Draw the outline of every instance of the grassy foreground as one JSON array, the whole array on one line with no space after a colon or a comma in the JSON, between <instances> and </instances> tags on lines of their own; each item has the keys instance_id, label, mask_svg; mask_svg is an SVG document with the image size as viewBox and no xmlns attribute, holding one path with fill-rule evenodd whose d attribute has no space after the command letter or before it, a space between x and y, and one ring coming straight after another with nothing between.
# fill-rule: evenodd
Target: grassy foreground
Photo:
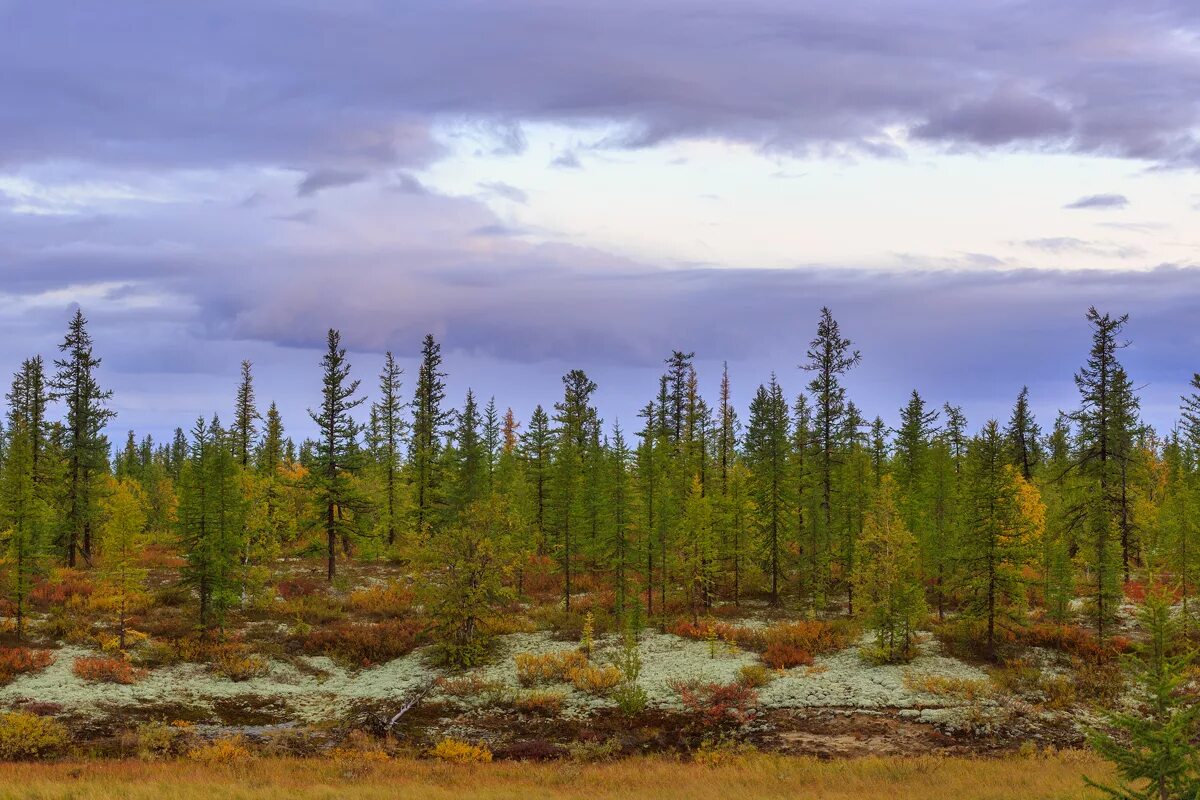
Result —
<instances>
[{"instance_id":1,"label":"grassy foreground","mask_svg":"<svg viewBox=\"0 0 1200 800\"><path fill-rule=\"evenodd\" d=\"M331 760L262 759L236 766L205 766L194 762L82 761L41 764L0 764L0 798L99 800L114 798L190 800L204 798L237 798L247 800L278 800L431 798L437 800L487 800L539 798L604 800L608 798L675 798L693 800L725 798L819 798L823 800L927 800L938 797L972 800L1090 798L1099 796L1083 787L1081 774L1108 778L1109 768L1090 754L1070 752L1043 757L996 759L938 758L873 758L831 761L775 756L752 756L713 766L653 758L587 765L571 763L507 763L460 765L402 759L361 768Z\"/></svg>"}]
</instances>

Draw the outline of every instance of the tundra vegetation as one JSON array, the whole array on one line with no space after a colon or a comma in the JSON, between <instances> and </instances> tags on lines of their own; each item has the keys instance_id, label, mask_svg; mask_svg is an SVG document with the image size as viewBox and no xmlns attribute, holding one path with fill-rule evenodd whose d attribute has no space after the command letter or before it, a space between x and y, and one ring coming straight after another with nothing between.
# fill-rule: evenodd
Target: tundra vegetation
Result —
<instances>
[{"instance_id":1,"label":"tundra vegetation","mask_svg":"<svg viewBox=\"0 0 1200 800\"><path fill-rule=\"evenodd\" d=\"M1141 420L1135 382L1120 362L1125 316L1086 313L1093 343L1074 376L1079 401L1042 428L1025 388L1015 387L1011 416L970 426L961 408L912 393L891 427L849 398L845 378L862 360L827 308L801 361L806 389L789 398L774 374L755 390L745 416L733 406L728 370L720 374L715 404L705 399L692 352L671 352L634 429L601 417L594 380L578 369L526 419L469 389L458 408L448 402L440 343L425 336L412 390L390 352L371 395L356 376L338 332L330 329L303 441L291 438L274 402L262 411L252 363L243 362L231 406L179 427L167 443L133 432L113 443L114 414L84 314L76 313L51 365L34 355L16 369L7 401L0 466L3 597L0 659L0 758L108 756L177 763L180 784L158 765L86 768L99 797L125 770L183 793L200 772L240 765L268 797L304 780L333 781L335 772L294 759L318 755L338 765L335 775L411 781L429 769L409 759L455 763L512 781L554 781L543 765L519 777L492 759L599 762L664 750L716 769L711 777L670 777L671 761L593 767L556 791L605 797L620 780L653 784L655 795L706 796L734 784L770 794L779 774L810 781L829 768L757 752L866 758L836 772L847 796L975 796L956 757L1028 758L1036 771L998 761L968 767L1035 782L1012 796L1091 796L1080 772L1119 797L1196 796L1198 589L1200 577L1200 373L1190 379L1175 427L1158 432ZM1063 754L1090 741L1113 768L1084 753ZM493 776L464 792L488 797ZM50 787L54 765L28 776Z\"/></svg>"}]
</instances>

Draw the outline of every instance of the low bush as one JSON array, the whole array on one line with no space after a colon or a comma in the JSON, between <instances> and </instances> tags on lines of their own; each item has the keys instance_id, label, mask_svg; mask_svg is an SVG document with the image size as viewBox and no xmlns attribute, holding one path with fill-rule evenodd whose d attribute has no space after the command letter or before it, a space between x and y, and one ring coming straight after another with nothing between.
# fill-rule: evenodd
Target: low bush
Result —
<instances>
[{"instance_id":1,"label":"low bush","mask_svg":"<svg viewBox=\"0 0 1200 800\"><path fill-rule=\"evenodd\" d=\"M351 623L345 622L310 631L302 641L304 652L325 655L353 668L366 667L384 663L408 654L424 641L424 627L419 621L411 619L401 619L372 623Z\"/></svg>"},{"instance_id":2,"label":"low bush","mask_svg":"<svg viewBox=\"0 0 1200 800\"><path fill-rule=\"evenodd\" d=\"M813 664L813 657L809 652L798 646L784 642L771 642L761 656L763 662L770 667L777 669L786 669L798 666L807 666Z\"/></svg>"},{"instance_id":3,"label":"low bush","mask_svg":"<svg viewBox=\"0 0 1200 800\"><path fill-rule=\"evenodd\" d=\"M380 619L403 616L411 611L414 601L414 594L412 590L398 582L385 584L351 592L346 601L347 607L352 611Z\"/></svg>"},{"instance_id":4,"label":"low bush","mask_svg":"<svg viewBox=\"0 0 1200 800\"><path fill-rule=\"evenodd\" d=\"M752 721L757 713L758 694L755 689L736 682L725 684L692 680L671 680L668 685L675 692L684 708L701 727L712 729L731 726L743 726Z\"/></svg>"},{"instance_id":5,"label":"low bush","mask_svg":"<svg viewBox=\"0 0 1200 800\"><path fill-rule=\"evenodd\" d=\"M275 586L275 590L279 597L285 600L289 600L299 597L324 593L327 585L325 581L311 576L292 576L278 581Z\"/></svg>"},{"instance_id":6,"label":"low bush","mask_svg":"<svg viewBox=\"0 0 1200 800\"><path fill-rule=\"evenodd\" d=\"M266 675L269 671L269 662L261 656L249 652L244 646L233 643L228 643L214 649L211 659L211 667L214 672L232 681L238 682L248 680Z\"/></svg>"},{"instance_id":7,"label":"low bush","mask_svg":"<svg viewBox=\"0 0 1200 800\"><path fill-rule=\"evenodd\" d=\"M70 743L70 738L66 728L56 720L23 711L0 713L0 760L27 760L51 757L62 753Z\"/></svg>"},{"instance_id":8,"label":"low bush","mask_svg":"<svg viewBox=\"0 0 1200 800\"><path fill-rule=\"evenodd\" d=\"M185 749L184 744L190 735L187 729L159 721L153 721L139 726L135 732L135 746L139 757L145 759L168 758L180 755Z\"/></svg>"},{"instance_id":9,"label":"low bush","mask_svg":"<svg viewBox=\"0 0 1200 800\"><path fill-rule=\"evenodd\" d=\"M71 568L57 568L52 570L46 580L34 587L29 596L30 601L37 607L44 609L54 606L62 606L74 599L85 600L93 594L95 587L87 574L80 570Z\"/></svg>"},{"instance_id":10,"label":"low bush","mask_svg":"<svg viewBox=\"0 0 1200 800\"><path fill-rule=\"evenodd\" d=\"M571 682L571 671L588 666L587 657L578 650L571 649L540 654L528 653L519 653L515 657L518 682L525 687L530 687L545 683L562 683Z\"/></svg>"},{"instance_id":11,"label":"low bush","mask_svg":"<svg viewBox=\"0 0 1200 800\"><path fill-rule=\"evenodd\" d=\"M188 758L208 766L223 766L244 763L254 758L254 753L248 746L245 739L239 735L234 737L220 738L194 747L186 753Z\"/></svg>"},{"instance_id":12,"label":"low bush","mask_svg":"<svg viewBox=\"0 0 1200 800\"><path fill-rule=\"evenodd\" d=\"M588 694L599 695L605 695L622 682L623 677L621 672L616 666L610 665L599 666L591 665L585 665L571 670L568 677L575 688Z\"/></svg>"},{"instance_id":13,"label":"low bush","mask_svg":"<svg viewBox=\"0 0 1200 800\"><path fill-rule=\"evenodd\" d=\"M514 704L516 709L524 713L550 717L557 716L562 710L565 697L562 692L540 690L523 693L518 696Z\"/></svg>"},{"instance_id":14,"label":"low bush","mask_svg":"<svg viewBox=\"0 0 1200 800\"><path fill-rule=\"evenodd\" d=\"M0 686L9 683L19 675L39 672L49 666L54 660L53 655L47 650L17 647L0 648Z\"/></svg>"},{"instance_id":15,"label":"low bush","mask_svg":"<svg viewBox=\"0 0 1200 800\"><path fill-rule=\"evenodd\" d=\"M334 600L326 594L303 594L282 601L279 605L279 611L281 615L294 618L310 625L326 625L340 621L346 616L342 607Z\"/></svg>"},{"instance_id":16,"label":"low bush","mask_svg":"<svg viewBox=\"0 0 1200 800\"><path fill-rule=\"evenodd\" d=\"M904 686L911 691L936 696L957 698L970 702L989 697L995 693L995 688L989 680L968 678L925 673L920 674L906 673L904 677Z\"/></svg>"},{"instance_id":17,"label":"low bush","mask_svg":"<svg viewBox=\"0 0 1200 800\"><path fill-rule=\"evenodd\" d=\"M774 675L773 671L765 666L758 664L748 664L739 669L737 681L741 684L754 689L762 688L766 686L774 679Z\"/></svg>"},{"instance_id":18,"label":"low bush","mask_svg":"<svg viewBox=\"0 0 1200 800\"><path fill-rule=\"evenodd\" d=\"M146 670L138 668L123 658L115 657L82 657L75 660L72 669L73 673L82 680L92 683L105 683L129 685L141 680L147 674Z\"/></svg>"},{"instance_id":19,"label":"low bush","mask_svg":"<svg viewBox=\"0 0 1200 800\"><path fill-rule=\"evenodd\" d=\"M492 752L484 745L478 745L452 738L445 738L438 742L429 752L430 756L439 760L454 763L487 763L492 761Z\"/></svg>"}]
</instances>

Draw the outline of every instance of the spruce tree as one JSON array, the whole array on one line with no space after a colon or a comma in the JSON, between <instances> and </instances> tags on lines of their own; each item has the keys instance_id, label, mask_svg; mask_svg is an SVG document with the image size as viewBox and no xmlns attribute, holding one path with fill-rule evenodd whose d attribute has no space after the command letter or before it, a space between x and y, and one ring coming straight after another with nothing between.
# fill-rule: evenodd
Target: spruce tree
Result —
<instances>
[{"instance_id":1,"label":"spruce tree","mask_svg":"<svg viewBox=\"0 0 1200 800\"><path fill-rule=\"evenodd\" d=\"M244 504L238 478L238 467L226 434L215 417L210 425L200 418L192 429L190 457L184 465L180 477L177 525L186 563L183 569L183 581L197 591L199 626L205 630L223 626L227 612L240 601L240 567L244 544Z\"/></svg>"},{"instance_id":2,"label":"spruce tree","mask_svg":"<svg viewBox=\"0 0 1200 800\"><path fill-rule=\"evenodd\" d=\"M747 463L753 473L753 496L758 515L758 526L760 533L760 550L765 572L769 579L771 604L776 605L780 603L780 585L784 570L784 541L787 495L785 484L789 449L788 432L789 424L787 403L773 374L768 386L760 386L750 406L748 426L744 444Z\"/></svg>"},{"instance_id":3,"label":"spruce tree","mask_svg":"<svg viewBox=\"0 0 1200 800\"><path fill-rule=\"evenodd\" d=\"M252 363L245 359L241 363L241 377L236 395L234 421L230 431L231 441L236 459L243 469L248 469L257 434L256 421L262 419L256 407L252 373Z\"/></svg>"},{"instance_id":4,"label":"spruce tree","mask_svg":"<svg viewBox=\"0 0 1200 800\"><path fill-rule=\"evenodd\" d=\"M843 336L828 307L823 307L815 338L810 342L807 354L808 362L801 367L814 375L807 388L812 396L813 412L812 442L817 454L816 472L820 495L820 514L813 529L820 532L813 537L814 542L826 542L834 537L834 520L833 503L836 468L841 456L846 408L845 389L841 382L844 375L861 361L860 351L851 349L853 343ZM811 556L815 565L819 562L821 545L813 544ZM813 591L817 590L816 581L824 581L825 576L816 574L821 568L815 567Z\"/></svg>"},{"instance_id":5,"label":"spruce tree","mask_svg":"<svg viewBox=\"0 0 1200 800\"><path fill-rule=\"evenodd\" d=\"M441 408L445 397L444 374L441 370L442 358L440 344L435 341L432 335L426 335L422 347L422 354L413 401L412 439L410 445L410 464L416 531L420 537L427 538L437 527L444 504L442 470L442 450L448 425L452 419L452 411Z\"/></svg>"},{"instance_id":6,"label":"spruce tree","mask_svg":"<svg viewBox=\"0 0 1200 800\"><path fill-rule=\"evenodd\" d=\"M1040 460L1040 442L1041 432L1030 409L1028 397L1029 393L1028 387L1024 386L1018 395L1008 424L1004 431L1009 453L1010 462L1017 466L1026 481L1031 481L1035 470Z\"/></svg>"},{"instance_id":7,"label":"spruce tree","mask_svg":"<svg viewBox=\"0 0 1200 800\"><path fill-rule=\"evenodd\" d=\"M320 526L326 536L327 554L327 578L331 583L335 577L336 547L339 536L348 537L355 531L349 515L354 507L361 507L365 502L350 480L362 467L362 458L356 442L359 427L350 412L366 399L355 395L360 381L350 379L350 367L337 329L330 329L327 336L327 348L322 360L322 398L320 408L308 412L319 431L319 437L315 444L309 480L320 515Z\"/></svg>"},{"instance_id":8,"label":"spruce tree","mask_svg":"<svg viewBox=\"0 0 1200 800\"><path fill-rule=\"evenodd\" d=\"M564 579L564 601L567 611L571 606L573 569L578 545L578 534L584 519L583 487L584 477L594 442L594 433L600 421L591 403L591 396L597 387L582 370L572 370L563 377L564 395L562 400L555 404L555 443L551 479L551 493L554 515L555 542Z\"/></svg>"},{"instance_id":9,"label":"spruce tree","mask_svg":"<svg viewBox=\"0 0 1200 800\"><path fill-rule=\"evenodd\" d=\"M399 474L402 466L401 449L406 432L406 423L401 414L406 404L400 398L402 370L397 364L392 352L388 350L379 379L380 400L371 407L378 426L378 455L384 499L382 510L384 533L388 545L393 546L396 542L400 521Z\"/></svg>"},{"instance_id":10,"label":"spruce tree","mask_svg":"<svg viewBox=\"0 0 1200 800\"><path fill-rule=\"evenodd\" d=\"M1125 433L1119 428L1126 415L1118 408L1121 371L1116 352L1126 344L1117 339L1128 319L1127 314L1116 318L1090 307L1086 317L1092 328L1092 343L1087 362L1075 375L1075 382L1080 394L1080 408L1071 415L1078 428L1076 446L1075 470L1085 483L1072 517L1082 525L1083 552L1092 577L1088 596L1098 637L1103 638L1114 619L1120 599L1121 557L1114 541L1120 473L1118 459Z\"/></svg>"},{"instance_id":11,"label":"spruce tree","mask_svg":"<svg viewBox=\"0 0 1200 800\"><path fill-rule=\"evenodd\" d=\"M64 453L67 464L64 549L68 566L75 567L79 556L89 564L92 556L92 534L96 519L96 482L106 469L107 445L102 433L105 426L116 414L105 406L112 393L99 387L95 374L102 361L93 354L93 345L82 310L77 309L68 327L68 333L59 348L64 357L55 361L56 373L50 383L52 390L51 399L63 401L66 409Z\"/></svg>"},{"instance_id":12,"label":"spruce tree","mask_svg":"<svg viewBox=\"0 0 1200 800\"><path fill-rule=\"evenodd\" d=\"M531 415L527 431L519 436L521 458L525 465L525 473L530 486L537 555L544 555L547 548L547 521L548 491L553 442L550 420L542 406L538 405Z\"/></svg>"}]
</instances>

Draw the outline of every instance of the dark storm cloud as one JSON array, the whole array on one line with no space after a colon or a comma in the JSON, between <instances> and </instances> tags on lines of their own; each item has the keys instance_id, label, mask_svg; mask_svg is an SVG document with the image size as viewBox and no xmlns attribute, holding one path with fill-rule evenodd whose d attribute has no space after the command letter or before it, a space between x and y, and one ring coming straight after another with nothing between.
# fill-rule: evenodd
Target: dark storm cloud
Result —
<instances>
[{"instance_id":1,"label":"dark storm cloud","mask_svg":"<svg viewBox=\"0 0 1200 800\"><path fill-rule=\"evenodd\" d=\"M1130 204L1127 197L1121 194L1098 194L1082 197L1063 206L1067 209L1099 209L1125 208Z\"/></svg>"},{"instance_id":2,"label":"dark storm cloud","mask_svg":"<svg viewBox=\"0 0 1200 800\"><path fill-rule=\"evenodd\" d=\"M369 0L347 3L212 0L201 4L170 4L147 0L95 5L47 0L38 3L0 2L0 162L15 164L52 158L152 165L268 164L301 169L372 170L384 165L424 163L438 155L428 127L437 120L474 120L499 153L525 149L522 122L614 123L622 127L605 145L639 146L679 137L717 136L783 151L853 150L882 156L901 152L886 132L894 128L955 147L1025 146L1148 159L1163 165L1199 164L1200 64L1194 45L1200 6L1190 0L1091 0L1025 1L873 0L851 3L752 0L742 3L625 0L500 4L448 0L400 5Z\"/></svg>"}]
</instances>

